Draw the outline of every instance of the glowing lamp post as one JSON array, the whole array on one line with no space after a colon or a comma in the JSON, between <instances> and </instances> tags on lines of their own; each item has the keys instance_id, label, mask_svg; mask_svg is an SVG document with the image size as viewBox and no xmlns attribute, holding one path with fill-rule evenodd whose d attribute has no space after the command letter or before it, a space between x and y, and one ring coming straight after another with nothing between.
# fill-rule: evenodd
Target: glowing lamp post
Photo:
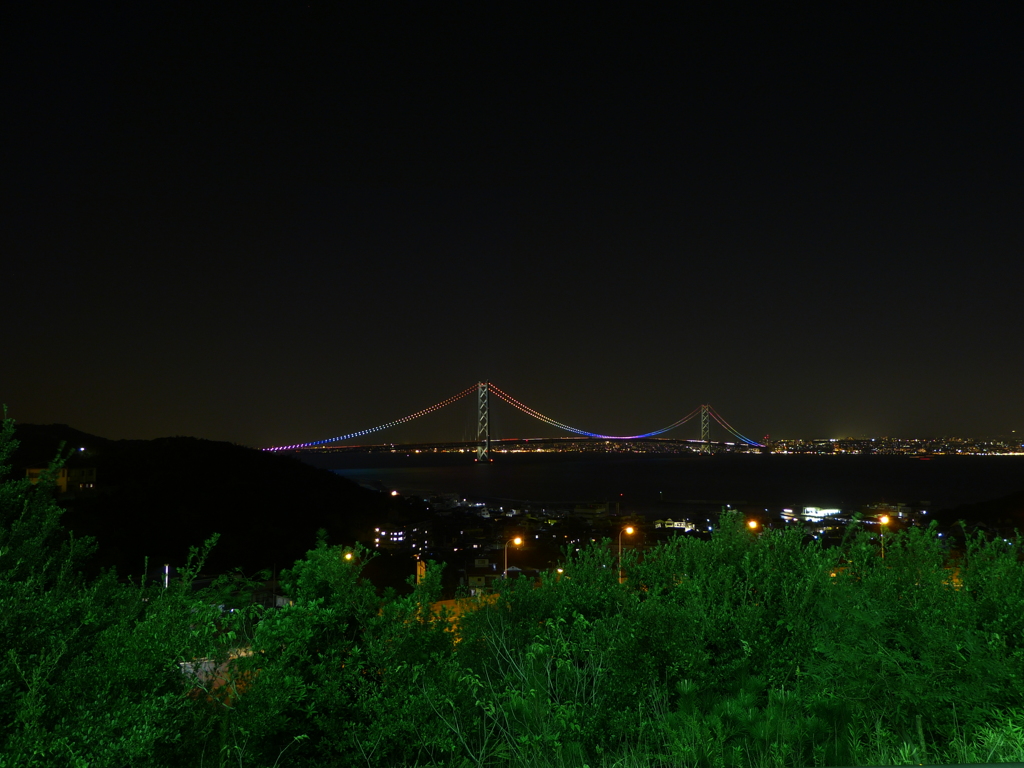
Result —
<instances>
[{"instance_id":1,"label":"glowing lamp post","mask_svg":"<svg viewBox=\"0 0 1024 768\"><path fill-rule=\"evenodd\" d=\"M513 544L516 546L520 546L523 542L522 538L518 536L507 541L504 550L504 566L503 577L507 578L508 562L508 548L509 544Z\"/></svg>"},{"instance_id":2,"label":"glowing lamp post","mask_svg":"<svg viewBox=\"0 0 1024 768\"><path fill-rule=\"evenodd\" d=\"M890 521L890 519L887 515L883 515L879 518L880 530L881 552L882 559L884 559L885 555L884 543L885 527Z\"/></svg>"},{"instance_id":3,"label":"glowing lamp post","mask_svg":"<svg viewBox=\"0 0 1024 768\"><path fill-rule=\"evenodd\" d=\"M630 535L634 534L635 530L632 526L627 526L620 530L618 537L618 561L619 583L624 583L624 574L622 570L622 534Z\"/></svg>"},{"instance_id":4,"label":"glowing lamp post","mask_svg":"<svg viewBox=\"0 0 1024 768\"><path fill-rule=\"evenodd\" d=\"M747 525L752 531L757 529L759 524L756 520L752 519L747 522Z\"/></svg>"}]
</instances>

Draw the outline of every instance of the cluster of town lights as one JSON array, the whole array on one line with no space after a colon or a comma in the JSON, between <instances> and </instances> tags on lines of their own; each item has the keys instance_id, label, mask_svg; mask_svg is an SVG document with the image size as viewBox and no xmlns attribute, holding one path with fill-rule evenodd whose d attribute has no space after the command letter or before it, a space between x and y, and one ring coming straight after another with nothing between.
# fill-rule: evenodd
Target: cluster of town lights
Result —
<instances>
[{"instance_id":1,"label":"cluster of town lights","mask_svg":"<svg viewBox=\"0 0 1024 768\"><path fill-rule=\"evenodd\" d=\"M623 568L624 536L632 536L637 533L637 529L631 525L626 525L619 530L617 537L617 567L619 583L625 583L625 574ZM524 538L518 535L506 540L504 547L504 560L503 577L508 578L509 563L508 556L509 547L521 547L524 543ZM882 514L875 518L880 527L881 557L885 558L885 527L891 522L889 515ZM754 518L749 518L745 524L752 533L763 526L760 521ZM355 559L354 551L348 550L342 555L343 559L350 562ZM563 574L563 568L559 567L556 570L558 574ZM165 572L165 587L169 577ZM165 566L165 571L170 570ZM376 541L380 541L379 537Z\"/></svg>"}]
</instances>

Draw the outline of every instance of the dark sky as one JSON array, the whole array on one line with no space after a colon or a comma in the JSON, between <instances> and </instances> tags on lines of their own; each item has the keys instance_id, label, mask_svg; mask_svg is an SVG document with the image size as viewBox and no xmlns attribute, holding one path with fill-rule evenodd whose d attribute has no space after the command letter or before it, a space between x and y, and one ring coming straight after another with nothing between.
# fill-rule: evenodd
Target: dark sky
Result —
<instances>
[{"instance_id":1,"label":"dark sky","mask_svg":"<svg viewBox=\"0 0 1024 768\"><path fill-rule=\"evenodd\" d=\"M184 4L164 2L44 18L36 8L6 13L3 79L1 400L19 422L62 422L109 438L187 435L265 446L326 438L400 418L486 379L556 420L600 433L631 434L665 426L706 401L749 436L992 435L1024 430L1022 121L1021 48L1014 19L985 14L966 3L930 3L924 11L869 14L850 4L828 4L828 14L721 11L648 17L626 6L528 13L518 4L373 4L354 15L347 4ZM475 423L468 399L380 439L460 439ZM493 418L498 434L552 434L497 403Z\"/></svg>"}]
</instances>

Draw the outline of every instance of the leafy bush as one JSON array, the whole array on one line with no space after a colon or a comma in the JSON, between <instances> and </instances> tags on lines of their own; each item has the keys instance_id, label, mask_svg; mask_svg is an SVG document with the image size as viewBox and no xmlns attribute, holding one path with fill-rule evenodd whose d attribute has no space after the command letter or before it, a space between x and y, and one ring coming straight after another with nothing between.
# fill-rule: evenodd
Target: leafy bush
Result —
<instances>
[{"instance_id":1,"label":"leafy bush","mask_svg":"<svg viewBox=\"0 0 1024 768\"><path fill-rule=\"evenodd\" d=\"M76 539L60 527L61 510L53 498L53 475L60 466L59 457L35 486L22 479L0 481L0 634L5 640L0 663L0 766L67 765L79 766L136 764L157 758L181 739L188 716L187 682L179 663L208 651L215 629L210 606L195 598L187 587L189 573L197 573L200 561L196 552L185 580L168 589L120 584L112 572L89 581L77 569L93 549L91 542ZM8 461L14 449L13 423L5 419L0 434L0 480L9 473Z\"/></svg>"},{"instance_id":2,"label":"leafy bush","mask_svg":"<svg viewBox=\"0 0 1024 768\"><path fill-rule=\"evenodd\" d=\"M442 568L432 563L410 596L380 595L360 574L372 552L328 545L324 537L281 578L290 605L272 610L229 599L242 586L228 579L200 592L189 587L211 545L194 552L182 578L168 587L121 583L112 572L87 580L78 569L93 545L62 530L49 476L35 486L16 478L0 481L0 630L6 642L0 661L0 766L384 766L388 765L551 766L617 765L778 766L1024 760L1024 573L1018 544L969 536L961 556L951 561L931 527L888 535L884 559L870 534L854 525L840 548L824 549L795 529L751 533L737 516L725 516L710 542L682 536L642 554L624 552L622 581L609 541L567 553L561 571L502 583L489 596L463 601L458 617L436 610ZM0 473L12 450L12 425L6 420L0 435Z\"/></svg>"}]
</instances>

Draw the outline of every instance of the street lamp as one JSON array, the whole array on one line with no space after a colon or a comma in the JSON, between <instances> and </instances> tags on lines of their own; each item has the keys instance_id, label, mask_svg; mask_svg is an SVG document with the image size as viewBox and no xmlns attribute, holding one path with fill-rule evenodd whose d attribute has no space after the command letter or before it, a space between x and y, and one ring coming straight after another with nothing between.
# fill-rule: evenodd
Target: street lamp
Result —
<instances>
[{"instance_id":1,"label":"street lamp","mask_svg":"<svg viewBox=\"0 0 1024 768\"><path fill-rule=\"evenodd\" d=\"M890 518L886 515L882 515L879 519L880 527L881 555L883 560L885 555L884 544L884 540L885 530L884 526L890 522Z\"/></svg>"},{"instance_id":2,"label":"street lamp","mask_svg":"<svg viewBox=\"0 0 1024 768\"><path fill-rule=\"evenodd\" d=\"M758 522L756 520L752 519L750 520L749 520L747 524L748 526L751 530L755 530L758 526Z\"/></svg>"},{"instance_id":3,"label":"street lamp","mask_svg":"<svg viewBox=\"0 0 1024 768\"><path fill-rule=\"evenodd\" d=\"M619 583L623 583L624 579L624 575L622 569L622 534L632 535L636 530L631 526L627 526L620 530L618 537L618 561Z\"/></svg>"},{"instance_id":4,"label":"street lamp","mask_svg":"<svg viewBox=\"0 0 1024 768\"><path fill-rule=\"evenodd\" d=\"M513 544L517 546L521 545L523 541L522 538L518 536L507 541L504 548L504 566L503 577L507 579L508 561L508 548L509 544Z\"/></svg>"}]
</instances>

